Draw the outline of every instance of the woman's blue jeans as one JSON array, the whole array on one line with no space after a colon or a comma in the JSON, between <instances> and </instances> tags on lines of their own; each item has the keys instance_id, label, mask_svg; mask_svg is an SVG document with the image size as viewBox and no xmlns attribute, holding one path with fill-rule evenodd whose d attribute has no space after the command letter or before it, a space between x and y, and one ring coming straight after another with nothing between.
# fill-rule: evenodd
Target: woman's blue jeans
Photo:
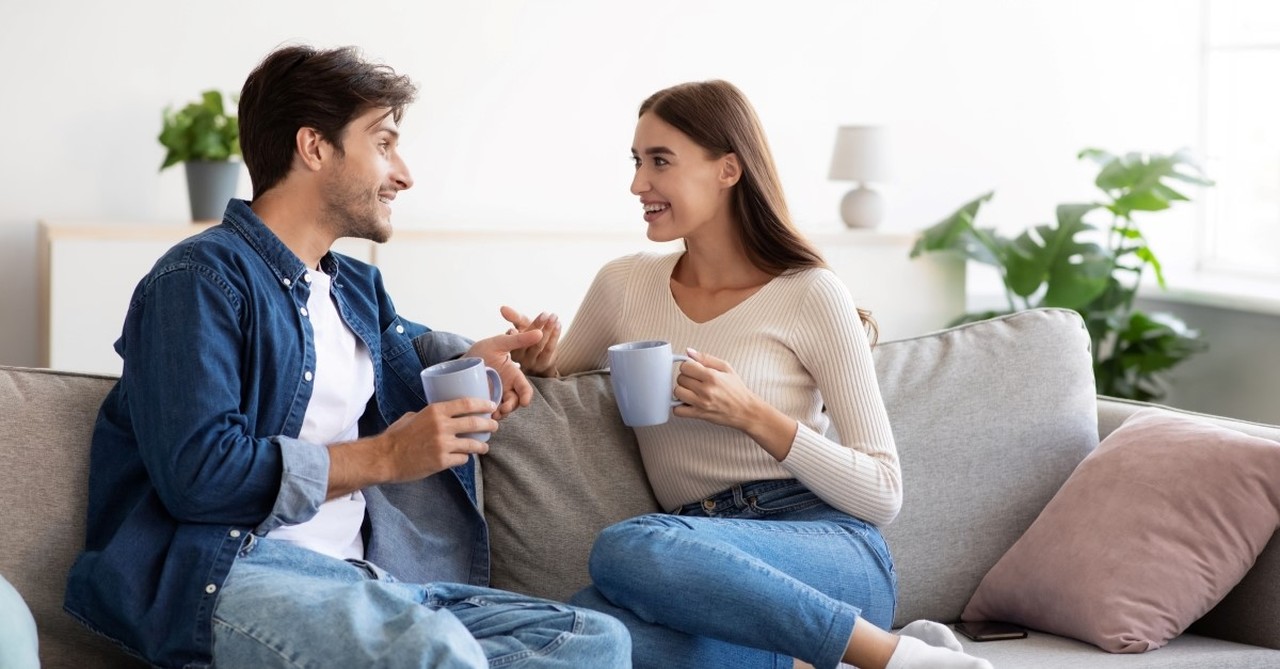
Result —
<instances>
[{"instance_id":1,"label":"woman's blue jeans","mask_svg":"<svg viewBox=\"0 0 1280 669\"><path fill-rule=\"evenodd\" d=\"M822 669L838 666L858 616L886 630L891 625L896 603L896 575L888 549L878 529L831 507L795 480L750 482L684 507L673 514L652 514L626 520L604 529L594 545L589 564L593 585L575 595L570 603L606 612L622 620L631 632L634 666L640 669L733 667L737 669L791 667L796 657Z\"/></svg>"},{"instance_id":2,"label":"woman's blue jeans","mask_svg":"<svg viewBox=\"0 0 1280 669\"><path fill-rule=\"evenodd\" d=\"M453 583L403 584L369 562L337 560L281 541L254 538L247 541L228 576L214 610L214 666L230 668L278 668L325 667L469 669L485 668L530 669L630 668L630 649L627 631L619 622L596 612L489 588Z\"/></svg>"}]
</instances>

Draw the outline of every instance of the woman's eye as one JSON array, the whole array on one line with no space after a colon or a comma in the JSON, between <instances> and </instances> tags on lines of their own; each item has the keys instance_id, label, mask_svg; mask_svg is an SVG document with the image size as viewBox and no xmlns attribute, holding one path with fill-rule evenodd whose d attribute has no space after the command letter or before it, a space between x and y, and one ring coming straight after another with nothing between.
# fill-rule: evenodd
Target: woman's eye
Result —
<instances>
[{"instance_id":1,"label":"woman's eye","mask_svg":"<svg viewBox=\"0 0 1280 669\"><path fill-rule=\"evenodd\" d=\"M660 167L665 166L669 164L665 158L659 157L654 157L653 162L655 166Z\"/></svg>"},{"instance_id":2,"label":"woman's eye","mask_svg":"<svg viewBox=\"0 0 1280 669\"><path fill-rule=\"evenodd\" d=\"M639 157L633 154L630 158L635 168L637 169L641 166L641 161Z\"/></svg>"}]
</instances>

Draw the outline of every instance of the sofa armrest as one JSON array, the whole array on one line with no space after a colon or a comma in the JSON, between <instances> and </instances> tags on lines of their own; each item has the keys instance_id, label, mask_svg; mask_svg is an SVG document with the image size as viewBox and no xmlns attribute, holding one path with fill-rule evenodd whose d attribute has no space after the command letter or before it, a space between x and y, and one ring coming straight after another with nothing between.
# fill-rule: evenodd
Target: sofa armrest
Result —
<instances>
[{"instance_id":1,"label":"sofa armrest","mask_svg":"<svg viewBox=\"0 0 1280 669\"><path fill-rule=\"evenodd\" d=\"M1224 599L1190 628L1189 632L1226 640L1276 649L1280 649L1280 532L1272 538L1248 573Z\"/></svg>"}]
</instances>

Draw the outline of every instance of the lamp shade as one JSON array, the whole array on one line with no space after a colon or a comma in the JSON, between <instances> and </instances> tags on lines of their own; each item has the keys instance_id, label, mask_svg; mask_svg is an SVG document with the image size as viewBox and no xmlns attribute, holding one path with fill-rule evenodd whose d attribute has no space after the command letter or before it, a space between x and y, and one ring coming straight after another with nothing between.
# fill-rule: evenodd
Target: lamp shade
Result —
<instances>
[{"instance_id":1,"label":"lamp shade","mask_svg":"<svg viewBox=\"0 0 1280 669\"><path fill-rule=\"evenodd\" d=\"M875 182L885 181L888 177L888 166L885 128L878 126L842 126L837 129L836 139L828 179L838 181Z\"/></svg>"}]
</instances>

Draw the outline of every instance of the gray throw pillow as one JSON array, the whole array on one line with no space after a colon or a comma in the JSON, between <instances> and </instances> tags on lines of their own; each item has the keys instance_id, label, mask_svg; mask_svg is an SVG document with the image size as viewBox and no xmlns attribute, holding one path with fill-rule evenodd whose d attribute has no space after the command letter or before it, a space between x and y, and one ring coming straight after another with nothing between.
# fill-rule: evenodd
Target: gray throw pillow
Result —
<instances>
[{"instance_id":1,"label":"gray throw pillow","mask_svg":"<svg viewBox=\"0 0 1280 669\"><path fill-rule=\"evenodd\" d=\"M1082 459L1098 445L1096 398L1089 337L1079 314L1069 310L1039 308L880 345L874 350L878 375L903 469L904 503L897 520L884 529L899 575L899 602L894 626L921 618L954 622L986 573L1029 526Z\"/></svg>"},{"instance_id":2,"label":"gray throw pillow","mask_svg":"<svg viewBox=\"0 0 1280 669\"><path fill-rule=\"evenodd\" d=\"M535 393L534 402L503 420L489 442L490 452L481 458L485 513L490 526L493 587L563 601L590 582L586 565L591 545L601 529L620 520L659 510L642 468L633 431L621 423L607 372L589 372L558 379L531 378Z\"/></svg>"}]
</instances>

